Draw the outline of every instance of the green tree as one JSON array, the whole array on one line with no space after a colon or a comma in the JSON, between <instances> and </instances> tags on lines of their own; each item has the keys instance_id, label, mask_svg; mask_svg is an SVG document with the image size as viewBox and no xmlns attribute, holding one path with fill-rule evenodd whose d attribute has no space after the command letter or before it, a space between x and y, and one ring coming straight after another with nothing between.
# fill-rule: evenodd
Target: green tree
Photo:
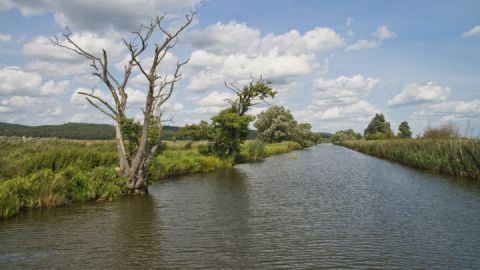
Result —
<instances>
[{"instance_id":1,"label":"green tree","mask_svg":"<svg viewBox=\"0 0 480 270\"><path fill-rule=\"evenodd\" d=\"M176 133L176 137L182 139L186 139L195 141L204 140L211 140L213 137L214 130L212 126L207 122L202 120L199 124L195 124L187 125L186 126L179 129Z\"/></svg>"},{"instance_id":2,"label":"green tree","mask_svg":"<svg viewBox=\"0 0 480 270\"><path fill-rule=\"evenodd\" d=\"M233 109L240 115L245 115L248 110L253 106L259 104L260 100L264 102L268 98L274 98L277 92L273 90L270 86L271 82L262 78L257 80L253 79L246 85L241 89L232 83L229 84L225 83L225 86L236 94L235 100L227 99Z\"/></svg>"},{"instance_id":3,"label":"green tree","mask_svg":"<svg viewBox=\"0 0 480 270\"><path fill-rule=\"evenodd\" d=\"M370 122L367 127L364 131L364 136L367 140L384 139L392 138L394 136L392 131L390 127L390 123L386 121L384 115L382 114L375 114L375 115Z\"/></svg>"},{"instance_id":4,"label":"green tree","mask_svg":"<svg viewBox=\"0 0 480 270\"><path fill-rule=\"evenodd\" d=\"M297 142L303 147L308 147L314 145L316 140L317 140L317 136L311 131L312 126L308 123L300 123L295 126L291 139L293 141Z\"/></svg>"},{"instance_id":5,"label":"green tree","mask_svg":"<svg viewBox=\"0 0 480 270\"><path fill-rule=\"evenodd\" d=\"M254 124L257 130L257 136L261 141L269 143L280 142L286 140L291 140L293 134L297 123L294 119L291 113L282 106L273 106L268 109L257 116L257 120Z\"/></svg>"},{"instance_id":6,"label":"green tree","mask_svg":"<svg viewBox=\"0 0 480 270\"><path fill-rule=\"evenodd\" d=\"M236 98L232 100L227 100L231 107L222 111L216 116L212 117L212 125L214 130L213 143L208 146L207 152L213 152L218 155L223 157L230 156L234 163L240 150L240 144L245 141L249 133L248 125L254 120L254 117L246 114L251 107L268 98L273 98L277 92L272 89L268 80L261 79L255 80L253 79L241 89L232 83L230 84L225 83L226 87L236 93Z\"/></svg>"},{"instance_id":7,"label":"green tree","mask_svg":"<svg viewBox=\"0 0 480 270\"><path fill-rule=\"evenodd\" d=\"M362 135L359 133L354 132L354 130L353 129L350 129L346 130L342 130L338 131L332 135L330 139L331 139L332 143L337 144L343 142L341 141L353 140L357 140L362 138Z\"/></svg>"},{"instance_id":8,"label":"green tree","mask_svg":"<svg viewBox=\"0 0 480 270\"><path fill-rule=\"evenodd\" d=\"M231 157L233 162L234 162L240 149L240 145L246 138L249 132L248 125L249 127L250 122L254 120L254 117L250 115L241 115L233 108L228 108L223 110L217 115L212 118L212 125L214 130L213 139L213 150L215 154L221 157Z\"/></svg>"},{"instance_id":9,"label":"green tree","mask_svg":"<svg viewBox=\"0 0 480 270\"><path fill-rule=\"evenodd\" d=\"M408 122L404 121L399 125L398 129L399 131L397 136L401 138L411 138L412 134L412 133L409 126Z\"/></svg>"}]
</instances>

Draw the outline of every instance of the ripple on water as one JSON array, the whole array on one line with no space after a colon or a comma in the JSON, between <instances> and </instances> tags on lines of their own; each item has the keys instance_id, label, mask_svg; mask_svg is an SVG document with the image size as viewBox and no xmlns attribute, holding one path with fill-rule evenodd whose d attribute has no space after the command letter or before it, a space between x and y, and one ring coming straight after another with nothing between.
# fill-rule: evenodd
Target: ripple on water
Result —
<instances>
[{"instance_id":1,"label":"ripple on water","mask_svg":"<svg viewBox=\"0 0 480 270\"><path fill-rule=\"evenodd\" d=\"M418 171L332 145L321 145L308 150L295 152L296 159L291 159L289 154L272 157L262 162L238 165L235 169L203 175L193 175L152 185L150 197L125 198L112 203L87 203L54 209L27 211L18 216L0 223L0 269L33 268L106 268L229 269L273 268L278 269L339 269L480 269L480 229L480 190L478 186Z\"/></svg>"}]
</instances>

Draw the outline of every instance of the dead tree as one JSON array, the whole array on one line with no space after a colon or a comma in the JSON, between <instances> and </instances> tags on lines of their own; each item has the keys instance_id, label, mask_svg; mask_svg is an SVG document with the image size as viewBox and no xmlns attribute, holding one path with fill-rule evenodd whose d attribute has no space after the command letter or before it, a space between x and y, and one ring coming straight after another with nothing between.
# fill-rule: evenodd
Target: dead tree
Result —
<instances>
[{"instance_id":1,"label":"dead tree","mask_svg":"<svg viewBox=\"0 0 480 270\"><path fill-rule=\"evenodd\" d=\"M173 32L169 31L163 27L164 16L154 18L149 25L141 25L139 30L133 33L135 37L131 41L123 40L129 54L129 59L124 69L123 76L116 78L110 70L107 51L102 49L101 56L97 56L93 53L85 50L72 38L72 33L67 27L67 33L63 34L63 39L55 38L51 40L55 45L72 51L91 62L91 66L94 70L93 75L99 78L110 92L114 105L92 92L78 92L94 107L115 121L116 139L121 175L128 178L127 187L128 194L144 194L148 193L147 181L146 176L150 162L161 146L160 135L162 123L162 106L171 96L176 84L182 77L180 69L189 61L177 62L175 70L172 76L163 76L157 73L158 68L167 54L176 44L179 34L185 30L192 22L196 13L192 12L185 16L185 22ZM145 106L142 110L144 118L140 133L138 146L133 153L126 153L124 135L122 131L122 124L128 119L126 113L128 97L126 90L129 79L133 71L137 71L145 77L147 82L146 88L147 92ZM157 31L161 32L164 37L163 43L155 43L153 54L153 61L150 66L146 66L140 59L147 50L152 34ZM157 138L149 138L149 131L152 127L157 129Z\"/></svg>"}]
</instances>

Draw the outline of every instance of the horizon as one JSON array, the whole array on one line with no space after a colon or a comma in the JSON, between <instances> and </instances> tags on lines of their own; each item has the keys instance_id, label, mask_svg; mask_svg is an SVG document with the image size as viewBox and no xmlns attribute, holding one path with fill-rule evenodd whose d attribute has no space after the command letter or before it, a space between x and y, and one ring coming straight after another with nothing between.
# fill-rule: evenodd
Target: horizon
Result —
<instances>
[{"instance_id":1,"label":"horizon","mask_svg":"<svg viewBox=\"0 0 480 270\"><path fill-rule=\"evenodd\" d=\"M450 121L471 136L480 135L480 50L480 1L450 1L439 4L435 1L404 1L397 3L381 1L301 1L212 1L190 0L144 2L139 0L115 4L116 9L111 9L112 1L95 1L97 9L92 11L90 4L94 1L40 1L25 3L5 0L0 3L0 122L28 125L64 124L68 122L112 124L108 118L93 109L76 93L94 88L102 95L109 96L101 84L92 77L89 65L80 58L53 46L48 39L64 32L67 25L72 29L74 37L89 49L98 52L102 47L107 50L117 74L121 72L126 50L118 40L155 15L167 13L169 22L175 24L187 10L197 10L197 15L194 23L181 38L172 54L167 56L162 71L170 73L175 62L191 58L183 71L184 77L175 90L173 98L166 107L166 113L174 118L173 126L181 126L207 120L226 106L225 100L233 95L223 85L224 81L238 81L240 85L252 76L271 79L273 88L280 94L268 104L285 106L299 122L309 122L315 131L328 133L351 128L361 134L375 113L383 113L395 132L401 121L408 121L415 135L421 133L429 126L438 126ZM129 115L138 119L144 97L143 82L135 73L127 90L129 94ZM251 113L255 115L269 107L265 104L253 108ZM134 7L142 12L128 12Z\"/></svg>"}]
</instances>

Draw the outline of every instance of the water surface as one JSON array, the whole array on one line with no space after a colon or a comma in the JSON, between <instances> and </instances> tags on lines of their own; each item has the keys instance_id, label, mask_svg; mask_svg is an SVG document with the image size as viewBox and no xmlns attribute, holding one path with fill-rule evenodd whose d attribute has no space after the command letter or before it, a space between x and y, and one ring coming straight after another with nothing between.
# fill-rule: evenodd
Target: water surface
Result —
<instances>
[{"instance_id":1,"label":"water surface","mask_svg":"<svg viewBox=\"0 0 480 270\"><path fill-rule=\"evenodd\" d=\"M110 268L215 269L363 269L480 269L480 187L476 184L422 172L333 145L320 145L310 149L272 157L262 162L239 165L231 170L209 174L188 176L151 185L149 196L123 199L112 203L88 203L53 209L26 211L16 217L0 222L0 269L35 268L94 268Z\"/></svg>"}]
</instances>

